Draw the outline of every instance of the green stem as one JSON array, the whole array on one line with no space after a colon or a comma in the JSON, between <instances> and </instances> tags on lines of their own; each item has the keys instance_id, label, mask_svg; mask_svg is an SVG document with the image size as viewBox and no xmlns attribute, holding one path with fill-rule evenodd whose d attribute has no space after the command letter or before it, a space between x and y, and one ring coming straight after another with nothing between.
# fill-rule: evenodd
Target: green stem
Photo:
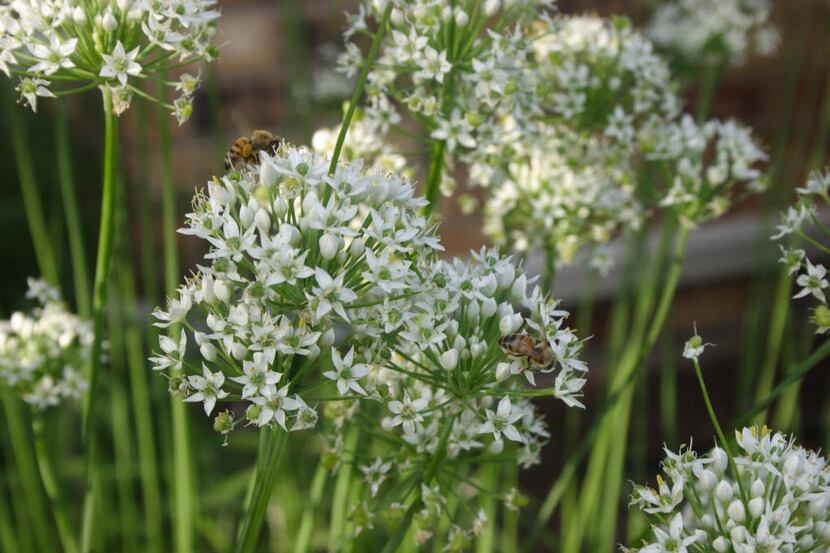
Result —
<instances>
[{"instance_id":1,"label":"green stem","mask_svg":"<svg viewBox=\"0 0 830 553\"><path fill-rule=\"evenodd\" d=\"M431 146L428 170L424 191L424 195L429 203L422 209L427 216L433 214L438 206L440 195L440 183L444 168L444 153L446 146L445 141L436 141L432 140Z\"/></svg>"},{"instance_id":2,"label":"green stem","mask_svg":"<svg viewBox=\"0 0 830 553\"><path fill-rule=\"evenodd\" d=\"M709 63L705 66L703 78L699 95L697 110L697 119L699 123L704 122L710 113L714 97L718 87L723 70L723 64L719 63Z\"/></svg>"},{"instance_id":3,"label":"green stem","mask_svg":"<svg viewBox=\"0 0 830 553\"><path fill-rule=\"evenodd\" d=\"M17 552L26 550L21 548L13 527L13 524L9 517L10 510L5 497L5 491L0 488L0 548L4 551L10 551Z\"/></svg>"},{"instance_id":4,"label":"green stem","mask_svg":"<svg viewBox=\"0 0 830 553\"><path fill-rule=\"evenodd\" d=\"M117 133L116 120L112 110L111 92L104 90L104 123L105 131L102 192L99 236L93 290L93 314L94 336L88 374L89 386L84 398L83 419L83 437L85 444L86 492L85 490L81 546L82 552L87 553L91 550L94 531L95 508L95 499L98 489L98 456L95 424L99 377L102 369L102 350L105 316L106 294L107 288L106 284L111 258L113 238L115 199L115 159L117 144Z\"/></svg>"},{"instance_id":5,"label":"green stem","mask_svg":"<svg viewBox=\"0 0 830 553\"><path fill-rule=\"evenodd\" d=\"M254 486L239 531L233 553L251 553L256 547L264 520L269 501L275 484L281 458L287 439L287 432L281 429L261 428L260 453L256 468Z\"/></svg>"},{"instance_id":6,"label":"green stem","mask_svg":"<svg viewBox=\"0 0 830 553\"><path fill-rule=\"evenodd\" d=\"M52 243L49 238L42 204L35 173L32 151L27 142L27 132L17 106L13 104L8 93L4 91L3 96L5 110L9 127L8 131L12 145L24 207L38 265L42 275L47 281L54 285L59 285L58 269Z\"/></svg>"},{"instance_id":7,"label":"green stem","mask_svg":"<svg viewBox=\"0 0 830 553\"><path fill-rule=\"evenodd\" d=\"M319 461L312 480L309 500L304 507L297 536L294 547L294 553L308 553L310 547L312 531L314 527L315 511L319 504L328 478L329 471L322 462Z\"/></svg>"},{"instance_id":8,"label":"green stem","mask_svg":"<svg viewBox=\"0 0 830 553\"><path fill-rule=\"evenodd\" d=\"M488 494L482 498L481 504L487 519L487 523L481 533L476 540L476 553L489 553L494 550L496 517L497 513L497 504L495 496ZM498 488L499 472L499 466L495 463L488 463L480 468L480 481L483 488L490 490Z\"/></svg>"},{"instance_id":9,"label":"green stem","mask_svg":"<svg viewBox=\"0 0 830 553\"><path fill-rule=\"evenodd\" d=\"M71 162L71 149L69 140L67 116L61 101L56 103L56 119L55 134L58 174L71 257L76 304L78 313L83 318L89 317L91 307L90 303L89 278L83 234L75 187Z\"/></svg>"},{"instance_id":10,"label":"green stem","mask_svg":"<svg viewBox=\"0 0 830 553\"><path fill-rule=\"evenodd\" d=\"M773 388L765 398L759 400L749 409L742 415L738 419L734 426L736 428L741 428L747 424L758 413L766 409L794 383L799 381L803 377L820 362L830 355L830 340L827 340L806 360L799 365L795 370L789 372L778 385Z\"/></svg>"},{"instance_id":11,"label":"green stem","mask_svg":"<svg viewBox=\"0 0 830 553\"><path fill-rule=\"evenodd\" d=\"M723 432L713 408L702 373L699 361L696 357L693 362L697 378L707 411L721 445L727 454L729 466L738 485L742 501L747 513L749 512L748 498L744 484L735 462L730 446Z\"/></svg>"},{"instance_id":12,"label":"green stem","mask_svg":"<svg viewBox=\"0 0 830 553\"><path fill-rule=\"evenodd\" d=\"M790 306L790 295L792 284L792 278L789 274L787 268L782 265L778 272L778 281L773 300L773 308L770 318L766 341L765 357L757 378L757 387L755 397L756 401L766 396L769 392L774 381ZM761 424L766 417L766 412L761 412L756 419L756 423Z\"/></svg>"},{"instance_id":13,"label":"green stem","mask_svg":"<svg viewBox=\"0 0 830 553\"><path fill-rule=\"evenodd\" d=\"M420 482L420 483L428 486L436 475L441 463L446 458L446 448L455 418L452 415L445 418L440 431L438 443L432 458ZM395 553L399 548L404 537L410 528L414 515L422 505L422 500L419 492L417 496L410 505L405 513L401 523L384 547L381 553ZM421 489L416 485L416 490Z\"/></svg>"},{"instance_id":14,"label":"green stem","mask_svg":"<svg viewBox=\"0 0 830 553\"><path fill-rule=\"evenodd\" d=\"M331 517L329 522L328 547L328 552L334 552L340 550L345 524L349 493L352 478L353 466L349 464L341 467L337 476L332 501ZM348 432L344 441L344 451L354 451L359 441L360 432L358 427L352 427Z\"/></svg>"},{"instance_id":15,"label":"green stem","mask_svg":"<svg viewBox=\"0 0 830 553\"><path fill-rule=\"evenodd\" d=\"M27 521L33 532L37 548L42 553L50 553L56 550L52 532L42 491L36 471L36 463L27 429L21 410L21 404L18 399L5 395L3 399L3 404L12 452L21 488L24 494L21 500L25 503L30 517Z\"/></svg>"},{"instance_id":16,"label":"green stem","mask_svg":"<svg viewBox=\"0 0 830 553\"><path fill-rule=\"evenodd\" d=\"M352 96L346 113L339 132L329 168L329 174L334 175L340 155L345 141L345 137L364 89L368 75L372 68L381 42L386 32L387 26L394 4L393 2L388 2L380 20L379 25L372 42L366 59L359 75L357 84Z\"/></svg>"},{"instance_id":17,"label":"green stem","mask_svg":"<svg viewBox=\"0 0 830 553\"><path fill-rule=\"evenodd\" d=\"M44 438L44 425L42 414L32 412L32 425L37 463L42 483L50 502L64 553L78 553L78 544L65 505L60 492L60 488L46 446Z\"/></svg>"},{"instance_id":18,"label":"green stem","mask_svg":"<svg viewBox=\"0 0 830 553\"><path fill-rule=\"evenodd\" d=\"M125 350L133 415L135 420L140 480L144 507L144 525L147 538L148 551L164 551L164 543L162 531L163 517L156 449L152 418L154 411L148 387L146 364L142 346L142 333L137 324L128 323L137 320L134 276L123 256L118 269L120 294L125 318Z\"/></svg>"}]
</instances>

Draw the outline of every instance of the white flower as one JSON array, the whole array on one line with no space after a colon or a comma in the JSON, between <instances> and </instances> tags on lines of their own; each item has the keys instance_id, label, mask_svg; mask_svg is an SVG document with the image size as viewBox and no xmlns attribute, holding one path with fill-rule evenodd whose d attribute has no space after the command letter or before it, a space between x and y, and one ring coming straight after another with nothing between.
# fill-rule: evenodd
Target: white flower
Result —
<instances>
[{"instance_id":1,"label":"white flower","mask_svg":"<svg viewBox=\"0 0 830 553\"><path fill-rule=\"evenodd\" d=\"M101 54L104 61L99 73L100 77L111 78L115 77L122 85L126 85L129 75L136 76L141 74L142 68L140 64L136 62L137 55L139 50L138 46L127 53L122 42L118 41L111 54Z\"/></svg>"},{"instance_id":2,"label":"white flower","mask_svg":"<svg viewBox=\"0 0 830 553\"><path fill-rule=\"evenodd\" d=\"M189 402L203 402L206 415L210 415L214 408L217 400L227 397L228 393L221 389L225 379L223 374L218 371L213 373L203 363L203 371L202 375L192 375L188 377L189 384L196 392L187 397L184 401Z\"/></svg>"},{"instance_id":3,"label":"white flower","mask_svg":"<svg viewBox=\"0 0 830 553\"><path fill-rule=\"evenodd\" d=\"M428 400L424 397L420 397L412 401L406 391L404 394L403 401L394 400L388 403L389 410L395 415L390 422L391 428L402 424L405 434L413 434L415 431L415 424L423 421L423 416L419 413L427 406Z\"/></svg>"},{"instance_id":4,"label":"white flower","mask_svg":"<svg viewBox=\"0 0 830 553\"><path fill-rule=\"evenodd\" d=\"M521 442L526 441L513 424L521 417L521 413L511 413L512 407L509 397L505 396L499 401L496 412L489 409L486 410L487 421L480 426L479 433L492 433L496 440L500 439L502 434L512 441Z\"/></svg>"},{"instance_id":5,"label":"white flower","mask_svg":"<svg viewBox=\"0 0 830 553\"><path fill-rule=\"evenodd\" d=\"M392 462L385 462L378 456L372 464L360 467L360 469L364 474L364 479L370 486L372 498L376 495L379 488L386 478L388 473L392 466Z\"/></svg>"},{"instance_id":6,"label":"white flower","mask_svg":"<svg viewBox=\"0 0 830 553\"><path fill-rule=\"evenodd\" d=\"M448 149L451 151L455 149L457 143L467 148L472 148L476 147L476 141L472 134L472 127L465 117L456 109L451 115L450 120L442 119L438 121L438 128L431 133L431 138L446 141Z\"/></svg>"},{"instance_id":7,"label":"white flower","mask_svg":"<svg viewBox=\"0 0 830 553\"><path fill-rule=\"evenodd\" d=\"M282 377L281 373L271 370L269 366L268 359L264 353L256 351L253 355L253 361L243 360L243 366L244 376L232 377L229 379L243 385L241 396L242 400L255 395L263 395L265 388L275 389Z\"/></svg>"},{"instance_id":8,"label":"white flower","mask_svg":"<svg viewBox=\"0 0 830 553\"><path fill-rule=\"evenodd\" d=\"M698 541L700 537L696 532L689 535L684 535L683 519L681 514L679 513L672 519L668 533L657 527L654 528L654 534L658 542L640 549L640 553L686 553L689 551L688 547Z\"/></svg>"},{"instance_id":9,"label":"white flower","mask_svg":"<svg viewBox=\"0 0 830 553\"><path fill-rule=\"evenodd\" d=\"M57 35L52 35L48 47L44 44L36 42L33 44L28 42L28 47L32 55L41 61L28 68L28 71L34 74L41 73L48 76L53 74L62 68L71 68L76 66L69 58L74 52L79 39L73 38L62 41Z\"/></svg>"},{"instance_id":10,"label":"white flower","mask_svg":"<svg viewBox=\"0 0 830 553\"><path fill-rule=\"evenodd\" d=\"M365 364L354 364L354 351L352 347L342 359L337 349L332 349L331 357L335 370L323 372L323 376L336 381L338 392L342 395L348 394L350 390L361 395L366 395L366 391L363 389L358 381L369 373L370 367Z\"/></svg>"},{"instance_id":11,"label":"white flower","mask_svg":"<svg viewBox=\"0 0 830 553\"><path fill-rule=\"evenodd\" d=\"M55 96L47 87L49 81L37 78L22 78L16 89L25 101L31 108L33 112L36 112L37 106L37 97L46 97L55 98Z\"/></svg>"},{"instance_id":12,"label":"white flower","mask_svg":"<svg viewBox=\"0 0 830 553\"><path fill-rule=\"evenodd\" d=\"M687 340L684 346L683 355L684 358L692 360L697 360L707 347L713 344L704 343L701 337L697 333L696 327L694 336Z\"/></svg>"},{"instance_id":13,"label":"white flower","mask_svg":"<svg viewBox=\"0 0 830 553\"><path fill-rule=\"evenodd\" d=\"M286 412L295 411L303 407L296 399L288 397L288 385L278 389L274 388L265 388L261 394L253 399L255 405L259 407L259 414L255 422L260 427L270 424L272 421L276 423L286 431Z\"/></svg>"},{"instance_id":14,"label":"white flower","mask_svg":"<svg viewBox=\"0 0 830 553\"><path fill-rule=\"evenodd\" d=\"M827 272L825 267L820 264L813 265L808 258L807 263L807 274L800 274L795 283L802 288L797 294L793 296L794 300L811 294L822 303L826 303L826 299L823 290L830 285L825 277Z\"/></svg>"},{"instance_id":15,"label":"white flower","mask_svg":"<svg viewBox=\"0 0 830 553\"><path fill-rule=\"evenodd\" d=\"M414 74L415 79L425 79L423 80L433 79L439 82L443 83L445 75L449 72L452 67L451 63L447 59L447 55L446 51L439 52L429 46L425 48L416 59L416 63L420 66L421 70Z\"/></svg>"}]
</instances>

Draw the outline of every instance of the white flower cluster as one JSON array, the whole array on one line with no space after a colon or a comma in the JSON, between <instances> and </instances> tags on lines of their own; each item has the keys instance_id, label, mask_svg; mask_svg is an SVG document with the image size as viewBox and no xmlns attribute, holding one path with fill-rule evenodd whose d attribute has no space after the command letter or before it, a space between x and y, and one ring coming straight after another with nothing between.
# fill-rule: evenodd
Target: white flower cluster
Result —
<instances>
[{"instance_id":1,"label":"white flower cluster","mask_svg":"<svg viewBox=\"0 0 830 553\"><path fill-rule=\"evenodd\" d=\"M584 246L606 243L623 228L638 229L646 215L636 192L636 178L625 159L610 153L600 137L581 134L562 128L547 127L525 145L517 145L516 158L507 165L504 180L490 191L485 204L484 233L498 245L508 245L519 252L555 250L557 259L568 264Z\"/></svg>"},{"instance_id":2,"label":"white flower cluster","mask_svg":"<svg viewBox=\"0 0 830 553\"><path fill-rule=\"evenodd\" d=\"M765 56L775 51L780 40L779 32L770 21L772 2L768 0L672 0L659 4L648 27L648 34L656 44L667 49L673 50L687 61L727 62L736 65L743 64L746 58L755 53Z\"/></svg>"},{"instance_id":3,"label":"white flower cluster","mask_svg":"<svg viewBox=\"0 0 830 553\"><path fill-rule=\"evenodd\" d=\"M396 332L396 340L379 351L376 340L366 339L358 348L362 360L368 367L367 391L385 404L381 426L388 436L383 440L395 444L392 455L362 469L365 475L365 498L374 497L387 479L386 492L393 491L425 472L436 452L445 451L452 466L474 466L482 456L512 452L504 459L525 468L540 462L540 450L549 437L544 420L524 394L527 384L536 385L536 379L544 379L549 387L534 392L558 398L570 406L582 407L580 400L587 367L580 359L583 344L565 324L568 313L557 308L557 303L543 295L512 262L494 251L482 249L468 261L434 261L425 268L430 285L409 310L384 317L387 325L382 329L360 329L370 336L382 330ZM439 478L424 493L423 506L415 518L416 540L420 544L430 538L441 517L449 516L454 524L461 523L427 497L443 498L458 494L465 485L450 471L445 474L439 468ZM531 358L529 350L500 343L506 337L547 352L545 365ZM457 525L453 539L465 543L476 535L475 528L464 532ZM517 497L501 498L509 505L521 503ZM396 469L394 475L387 472L393 458ZM352 394L343 384L341 393Z\"/></svg>"},{"instance_id":4,"label":"white flower cluster","mask_svg":"<svg viewBox=\"0 0 830 553\"><path fill-rule=\"evenodd\" d=\"M676 211L682 220L695 224L719 217L727 211L733 202L741 199L745 194L762 192L769 182L758 166L767 159L767 155L755 140L750 129L734 121L711 120L702 124L697 123L690 115L684 115L680 120L667 124L660 124L644 130L643 141L647 143L646 156L668 175L667 190L661 193L659 205Z\"/></svg>"},{"instance_id":5,"label":"white flower cluster","mask_svg":"<svg viewBox=\"0 0 830 553\"><path fill-rule=\"evenodd\" d=\"M764 551L795 552L827 552L830 548L830 471L825 457L796 445L792 439L766 428L749 427L735 433L739 452L734 460L740 479L739 484L730 468L726 451L717 447L699 459L692 449L675 453L667 450L663 468L668 481L658 475L658 489L636 486L631 503L656 519L652 536L642 546L628 551L651 553L698 551L753 553Z\"/></svg>"},{"instance_id":6,"label":"white flower cluster","mask_svg":"<svg viewBox=\"0 0 830 553\"><path fill-rule=\"evenodd\" d=\"M178 66L201 59L210 60L216 56L216 48L210 44L219 12L215 10L215 0L65 0L33 1L16 0L0 5L0 69L8 76L16 75L21 79L17 88L23 100L35 111L38 97L53 97L57 94L68 94L97 86L104 87L112 93L114 110L117 115L127 109L134 94L150 98L149 93L135 85L136 80L158 75L174 62ZM167 83L181 94L169 108L181 123L188 118L192 109L192 95L198 84L198 77L184 75L178 83ZM65 86L73 82L81 86Z\"/></svg>"},{"instance_id":7,"label":"white flower cluster","mask_svg":"<svg viewBox=\"0 0 830 553\"><path fill-rule=\"evenodd\" d=\"M563 17L549 19L533 39L533 50L537 59L536 78L539 85L539 106L545 115L555 117L557 122L579 130L598 133L607 139L608 146L629 154L636 146L637 129L644 121L672 119L680 110L681 104L667 64L653 51L653 46L623 18L606 19L594 16Z\"/></svg>"},{"instance_id":8,"label":"white flower cluster","mask_svg":"<svg viewBox=\"0 0 830 553\"><path fill-rule=\"evenodd\" d=\"M518 132L511 120L505 121L502 136L509 137L514 146L513 157L499 166L485 150L470 169L471 180L489 189L486 205L485 233L498 244L505 244L517 250L556 250L556 259L567 264L585 246L605 243L624 229L639 229L646 211L637 193L637 168L642 155L639 139L642 126L655 127L675 118L681 106L667 66L653 51L651 44L631 27L625 18L605 19L594 16L560 17L545 20L535 27L532 39L537 87L535 125L531 132Z\"/></svg>"},{"instance_id":9,"label":"white flower cluster","mask_svg":"<svg viewBox=\"0 0 830 553\"><path fill-rule=\"evenodd\" d=\"M239 417L225 411L217 421L217 429L227 433L242 419L258 426L275 425L292 431L314 426L317 414L298 393L310 369L329 364L334 370L325 374L359 394L357 380L366 374L354 364L351 351L342 357L335 348L335 325L377 325L382 333L382 318L422 287L416 264L441 247L427 221L417 214L424 201L414 197L411 184L394 175L364 170L360 163L341 163L330 177L327 158L283 144L275 154L262 154L259 167L229 174L208 184L207 194L196 194L188 227L180 231L206 240L212 245L199 271L180 288L178 297L169 299L167 310L155 312L158 327L184 323L198 347L201 363L195 365L185 359L188 333L183 328L178 339L160 337L160 352L151 359L156 370L184 369L185 378L171 380L171 389L192 401L202 402L208 415L218 401L243 401L248 409ZM190 313L200 319L188 321Z\"/></svg>"},{"instance_id":10,"label":"white flower cluster","mask_svg":"<svg viewBox=\"0 0 830 553\"><path fill-rule=\"evenodd\" d=\"M777 233L771 238L778 240L788 236L796 240L805 240L825 253L830 252L830 231L818 218L819 201L830 206L830 172L815 173L810 176L805 187L796 189L799 199L795 207L790 207L786 213L782 215L782 222L777 228ZM822 334L830 332L830 312L825 291L830 285L827 278L827 269L822 263L812 263L805 250L788 245L781 247L782 256L780 260L787 268L790 275L797 275L796 284L800 289L793 298L811 296L820 303L813 312L811 319L816 328L816 332ZM822 233L821 239L817 239L808 235L805 225Z\"/></svg>"},{"instance_id":11,"label":"white flower cluster","mask_svg":"<svg viewBox=\"0 0 830 553\"><path fill-rule=\"evenodd\" d=\"M388 31L382 43L377 62L368 75L366 121L370 133L382 136L405 123L417 125L419 133L443 144L446 153L461 159L486 149L490 156L493 150L509 150L509 143L500 131L501 120L509 116L525 121L523 114L534 106L535 76L527 67L532 56L531 45L527 39L529 25L553 6L553 0L498 0L449 4L441 0L391 0L394 4ZM339 59L339 70L352 76L363 63L361 49L351 40L354 35L368 33L368 19L379 20L383 5L372 0L364 0L346 32L346 49ZM506 158L509 154L498 151L497 155Z\"/></svg>"},{"instance_id":12,"label":"white flower cluster","mask_svg":"<svg viewBox=\"0 0 830 553\"><path fill-rule=\"evenodd\" d=\"M61 301L59 292L44 281L29 278L29 290L26 297L37 301L38 305L28 313L14 312L9 320L0 321L0 383L39 410L58 405L63 399L78 400L87 386L83 371L90 359L93 337L92 324L69 312L65 303Z\"/></svg>"}]
</instances>

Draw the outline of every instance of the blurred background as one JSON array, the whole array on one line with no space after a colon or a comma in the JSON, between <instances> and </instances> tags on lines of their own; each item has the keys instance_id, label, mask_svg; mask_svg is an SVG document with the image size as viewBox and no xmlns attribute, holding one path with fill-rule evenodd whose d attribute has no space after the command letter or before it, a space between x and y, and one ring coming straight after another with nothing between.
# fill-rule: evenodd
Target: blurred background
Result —
<instances>
[{"instance_id":1,"label":"blurred background","mask_svg":"<svg viewBox=\"0 0 830 553\"><path fill-rule=\"evenodd\" d=\"M702 448L712 443L712 432L689 362L679 357L684 341L696 330L715 346L702 358L713 400L725 425L752 403L752 387L772 345L765 337L780 274L777 245L769 240L781 210L792 202L794 186L802 186L809 171L823 168L828 162L827 136L830 131L830 40L830 4L822 0L778 0L773 18L783 38L776 54L727 69L711 110L714 117L736 117L754 129L770 153L773 183L769 192L733 209L728 216L694 231L670 322L638 388L626 474L633 481L653 480L664 442L672 450L693 438ZM120 223L121 249L138 269L139 317L145 317L162 301L163 279L161 257L161 217L142 218L140 213L161 213L159 118L174 126L172 168L176 190L177 220L183 221L194 191L223 170L224 151L235 138L257 128L268 129L296 144L308 144L315 129L337 125L354 83L333 70L345 21L344 10L355 11L357 2L329 0L221 0L218 43L223 44L218 62L200 69L204 84L197 93L192 122L180 128L165 114L140 101L120 119L123 201L128 205L129 219ZM2 80L3 130L16 123L26 130L23 138L35 154L33 167L18 167L9 131L0 134L0 267L0 311L5 315L21 305L27 276L38 273L21 195L20 179L34 179L40 192L63 275L71 275L55 162L52 102L43 102L37 115L13 106L15 99L10 82ZM94 252L98 218L102 122L96 92L68 98L75 175L89 260ZM594 336L585 347L591 372L585 404L597 404L604 377L604 333L617 278L613 275L593 283L598 300L589 314L579 304L588 277L584 267L571 266L558 273L555 292L580 326ZM806 448L830 447L830 376L827 363L811 372L786 400L799 409L782 408L769 417L779 429L797 432ZM554 480L564 457L590 423L592 410L565 418L565 407L554 400L539 403L546 409L553 437L542 464L521 474L525 490L542 494ZM463 254L484 244L479 216L462 214L455 199L443 201L441 233L448 255ZM808 303L791 302L777 366L778 375L805 357L813 347L814 334L806 321ZM562 13L626 14L638 25L647 19L654 3L646 1L559 0ZM228 474L228 466L249 467L255 443L235 438L236 457L223 450L221 460L201 452L199 479L208 482L214 474ZM179 235L180 273L187 274L202 257L204 241ZM221 444L204 416L191 417L197 432L209 433L218 457ZM203 503L206 510L222 506L222 492L218 490ZM694 105L698 92L694 81L684 86L688 105ZM150 377L154 395L166 395L166 381ZM227 494L244 491L245 478L239 477L236 489L228 482ZM531 256L526 263L531 272L541 270L541 260ZM298 481L296 493L302 498L304 483ZM659 402L656 397L676 397L676 401ZM71 285L63 288L71 300Z\"/></svg>"}]
</instances>

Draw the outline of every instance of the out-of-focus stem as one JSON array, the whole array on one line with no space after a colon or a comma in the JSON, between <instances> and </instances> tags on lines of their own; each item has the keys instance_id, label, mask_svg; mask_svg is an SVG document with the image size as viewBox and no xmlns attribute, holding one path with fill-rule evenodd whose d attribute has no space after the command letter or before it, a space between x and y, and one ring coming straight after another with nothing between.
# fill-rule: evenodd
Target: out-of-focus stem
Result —
<instances>
[{"instance_id":1,"label":"out-of-focus stem","mask_svg":"<svg viewBox=\"0 0 830 553\"><path fill-rule=\"evenodd\" d=\"M115 201L116 171L115 161L117 145L117 125L112 109L111 93L104 89L104 152L100 223L93 292L93 314L94 334L88 376L89 386L84 398L83 421L83 435L85 450L86 487L84 501L81 546L82 552L87 553L91 550L94 531L95 509L95 498L99 488L98 467L98 448L96 432L96 406L98 393L98 384L102 367L102 352L107 288L106 284L111 258L113 238Z\"/></svg>"},{"instance_id":2,"label":"out-of-focus stem","mask_svg":"<svg viewBox=\"0 0 830 553\"><path fill-rule=\"evenodd\" d=\"M314 525L315 514L315 510L318 506L322 496L328 476L329 471L322 462L319 461L312 480L309 499L304 508L294 547L294 553L308 553L311 541L311 536Z\"/></svg>"},{"instance_id":3,"label":"out-of-focus stem","mask_svg":"<svg viewBox=\"0 0 830 553\"><path fill-rule=\"evenodd\" d=\"M760 371L757 377L758 381L755 397L756 401L768 395L774 381L787 319L790 307L790 294L792 283L792 279L786 267L782 265L778 272L778 281L773 299L773 307L766 339L765 357ZM767 416L765 411L758 414L755 423L762 424Z\"/></svg>"},{"instance_id":4,"label":"out-of-focus stem","mask_svg":"<svg viewBox=\"0 0 830 553\"><path fill-rule=\"evenodd\" d=\"M73 280L77 310L78 314L84 318L89 317L91 306L90 302L89 279L86 254L71 161L72 157L68 131L68 125L66 112L61 102L56 102L56 111L55 138L56 142L58 177L67 229L73 275Z\"/></svg>"}]
</instances>

